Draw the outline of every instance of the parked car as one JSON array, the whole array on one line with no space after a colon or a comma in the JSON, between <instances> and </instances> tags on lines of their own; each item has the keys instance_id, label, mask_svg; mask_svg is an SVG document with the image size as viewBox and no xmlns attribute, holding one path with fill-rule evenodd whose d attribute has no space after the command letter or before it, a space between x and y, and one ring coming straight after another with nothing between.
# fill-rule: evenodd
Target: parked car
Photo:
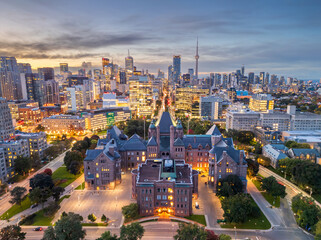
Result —
<instances>
[{"instance_id":1,"label":"parked car","mask_svg":"<svg viewBox=\"0 0 321 240\"><path fill-rule=\"evenodd\" d=\"M38 206L38 204L33 204L31 207L32 209Z\"/></svg>"},{"instance_id":2,"label":"parked car","mask_svg":"<svg viewBox=\"0 0 321 240\"><path fill-rule=\"evenodd\" d=\"M44 229L42 227L38 227L33 229L35 231L42 231Z\"/></svg>"}]
</instances>

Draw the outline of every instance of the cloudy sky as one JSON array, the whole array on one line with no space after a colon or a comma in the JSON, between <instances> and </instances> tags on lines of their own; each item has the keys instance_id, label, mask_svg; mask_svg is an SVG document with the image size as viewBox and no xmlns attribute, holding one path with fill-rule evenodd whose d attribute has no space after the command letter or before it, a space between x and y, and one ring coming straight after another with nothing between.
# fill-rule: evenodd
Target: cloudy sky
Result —
<instances>
[{"instance_id":1,"label":"cloudy sky","mask_svg":"<svg viewBox=\"0 0 321 240\"><path fill-rule=\"evenodd\" d=\"M182 55L182 73L196 64L194 58L197 35L199 39L199 69L201 73L233 71L244 64L246 71L262 71L296 77L303 79L321 79L321 0L271 0L267 1L255 0L191 0L135 0L97 0L93 1L73 0L9 0L1 0L0 27L0 56L17 56L18 62L30 62L33 68L45 66L58 66L60 62L68 62L70 66L79 66L84 61L90 61L97 66L101 66L101 57L113 58L114 62L123 65L129 48L137 67L156 72L158 68L166 72L168 65L172 63L172 54Z\"/></svg>"}]
</instances>

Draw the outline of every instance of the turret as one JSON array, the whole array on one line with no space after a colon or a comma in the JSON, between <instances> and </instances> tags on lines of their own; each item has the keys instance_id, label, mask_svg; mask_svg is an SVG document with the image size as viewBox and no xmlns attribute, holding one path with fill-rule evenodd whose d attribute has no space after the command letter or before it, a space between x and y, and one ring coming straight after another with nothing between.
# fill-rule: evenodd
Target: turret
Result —
<instances>
[{"instance_id":1,"label":"turret","mask_svg":"<svg viewBox=\"0 0 321 240\"><path fill-rule=\"evenodd\" d=\"M179 138L183 138L184 135L183 128L181 121L178 119L176 129L178 139Z\"/></svg>"}]
</instances>

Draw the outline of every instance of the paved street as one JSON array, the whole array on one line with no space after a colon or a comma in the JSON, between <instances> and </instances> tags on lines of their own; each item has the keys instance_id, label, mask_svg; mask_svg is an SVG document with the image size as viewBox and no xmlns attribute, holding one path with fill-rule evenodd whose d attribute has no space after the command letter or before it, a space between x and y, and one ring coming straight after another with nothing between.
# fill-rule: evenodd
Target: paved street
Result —
<instances>
[{"instance_id":1,"label":"paved street","mask_svg":"<svg viewBox=\"0 0 321 240\"><path fill-rule=\"evenodd\" d=\"M193 201L193 213L196 214L201 214L206 216L209 226L207 227L221 227L219 226L221 225L217 224L217 219L222 219L223 217L223 212L219 198L214 193L212 188L211 188L207 185L205 185L206 180L207 182L207 177L203 177L199 176L199 197L198 199ZM195 209L195 202L199 202L200 209Z\"/></svg>"},{"instance_id":2,"label":"paved street","mask_svg":"<svg viewBox=\"0 0 321 240\"><path fill-rule=\"evenodd\" d=\"M85 221L89 215L93 212L99 221L101 217L104 213L110 220L111 226L115 226L119 227L122 222L122 217L121 208L126 205L136 201L131 200L131 174L129 173L124 174L126 175L122 175L122 183L117 186L115 190L93 191L83 190L85 191L77 190L73 191L70 198L63 201L60 209L56 215L54 221L57 221L63 211L68 212L73 212L82 215ZM76 187L76 183L74 186Z\"/></svg>"},{"instance_id":3,"label":"paved street","mask_svg":"<svg viewBox=\"0 0 321 240\"><path fill-rule=\"evenodd\" d=\"M10 187L11 191L15 186L25 187L28 191L29 187L29 180L35 175L42 172L47 168L50 168L53 172L57 169L63 165L63 160L65 155L68 150L67 150L52 161L40 169L36 172L30 175L29 177L22 181L18 183L12 184ZM8 193L0 199L0 216L10 208L13 205L9 203L10 197L9 193Z\"/></svg>"}]
</instances>

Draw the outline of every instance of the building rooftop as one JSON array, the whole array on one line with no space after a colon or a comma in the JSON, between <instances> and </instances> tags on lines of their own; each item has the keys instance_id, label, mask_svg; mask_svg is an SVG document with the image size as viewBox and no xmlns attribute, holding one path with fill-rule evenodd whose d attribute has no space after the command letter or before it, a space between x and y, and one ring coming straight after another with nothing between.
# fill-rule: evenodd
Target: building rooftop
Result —
<instances>
[{"instance_id":1,"label":"building rooftop","mask_svg":"<svg viewBox=\"0 0 321 240\"><path fill-rule=\"evenodd\" d=\"M176 123L172 117L169 113L170 112L163 112L161 118L159 118L155 125L160 127L160 133L170 133L170 127L172 124L175 128L176 127Z\"/></svg>"}]
</instances>

